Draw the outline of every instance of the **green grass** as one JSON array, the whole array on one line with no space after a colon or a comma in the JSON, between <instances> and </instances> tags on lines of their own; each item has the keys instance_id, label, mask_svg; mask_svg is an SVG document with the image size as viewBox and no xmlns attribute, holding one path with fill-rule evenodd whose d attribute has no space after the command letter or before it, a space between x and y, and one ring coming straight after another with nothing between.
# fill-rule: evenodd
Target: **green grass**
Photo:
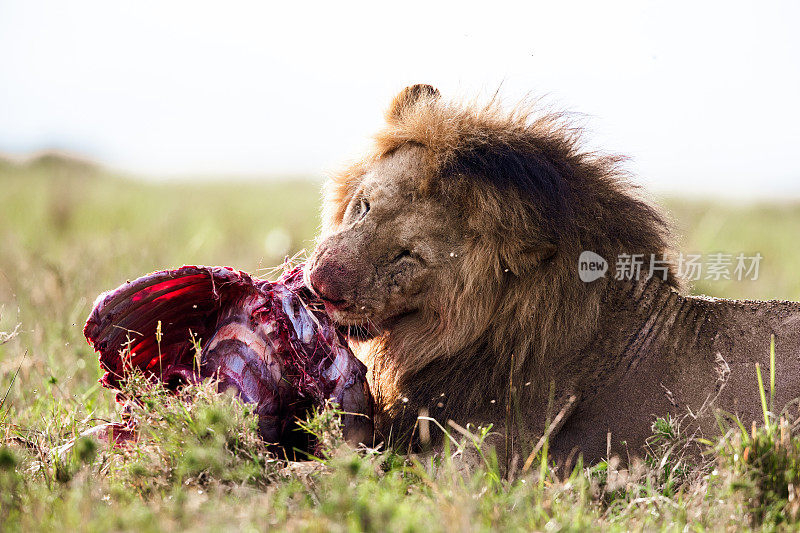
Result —
<instances>
[{"instance_id":1,"label":"green grass","mask_svg":"<svg viewBox=\"0 0 800 533\"><path fill-rule=\"evenodd\" d=\"M0 410L0 526L4 530L263 530L271 527L294 530L436 531L506 529L536 530L637 529L701 530L796 527L800 503L800 438L793 438L794 420L767 414L764 424L754 428L733 427L717 442L689 442L683 437L677 420L656 420L648 459L623 470L614 460L558 477L540 457L529 471L502 478L488 452L482 467L467 470L460 458L476 446L456 432L448 452L433 458L401 457L385 451L355 451L342 444L335 409L317 414L305 424L324 444L316 459L290 465L270 455L256 437L254 419L237 399L215 393L209 385L196 386L185 402L133 379L128 385L146 397L138 414L143 438L135 448L106 448L84 438L60 458L53 451L84 429L121 416L112 393L96 385L100 374L96 358L80 331L96 294L149 271L187 264L226 264L261 273L298 251L310 247L318 225L319 185L311 182L262 183L216 182L154 184L111 176L87 166L49 158L21 168L0 162L0 357L0 398L9 391ZM800 299L799 251L800 205L731 206L668 200L681 236L681 249L687 252L760 252L765 256L760 281L737 283L701 282L694 290L719 296ZM683 452L689 445L706 450L703 461Z\"/></svg>"}]
</instances>

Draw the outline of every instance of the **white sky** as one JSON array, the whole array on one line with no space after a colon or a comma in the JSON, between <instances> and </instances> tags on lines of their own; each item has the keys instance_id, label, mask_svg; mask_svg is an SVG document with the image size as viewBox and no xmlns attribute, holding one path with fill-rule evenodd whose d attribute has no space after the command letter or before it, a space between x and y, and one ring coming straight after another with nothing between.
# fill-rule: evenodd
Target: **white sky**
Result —
<instances>
[{"instance_id":1,"label":"white sky","mask_svg":"<svg viewBox=\"0 0 800 533\"><path fill-rule=\"evenodd\" d=\"M396 91L413 82L433 83L447 96L489 94L502 84L502 93L509 103L530 92L568 110L585 113L592 146L631 155L631 168L643 183L657 190L690 193L714 193L724 188L744 196L800 193L800 2L675 1L581 2L310 2L218 1L0 0L0 151L20 154L48 147L79 152L118 168L158 176L225 173L248 174L303 173L319 176L356 154L380 123L384 109Z\"/></svg>"}]
</instances>

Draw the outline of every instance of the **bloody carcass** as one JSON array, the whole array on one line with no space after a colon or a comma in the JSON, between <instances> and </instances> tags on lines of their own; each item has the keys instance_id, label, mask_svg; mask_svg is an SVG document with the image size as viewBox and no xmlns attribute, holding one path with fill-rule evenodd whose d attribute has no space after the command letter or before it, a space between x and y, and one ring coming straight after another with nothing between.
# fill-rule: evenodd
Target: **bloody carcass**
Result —
<instances>
[{"instance_id":1,"label":"bloody carcass","mask_svg":"<svg viewBox=\"0 0 800 533\"><path fill-rule=\"evenodd\" d=\"M127 283L98 297L84 329L85 336L99 354L100 364L105 373L100 382L107 387L118 389L128 373L136 368L151 380L160 380L169 388L178 389L182 384L208 378L218 379L220 389L233 388L244 402L253 403L259 418L259 433L266 442L284 444L293 440L289 429L312 407L334 400L343 411L343 429L346 440L351 443L372 444L372 399L366 381L366 368L351 352L344 338L303 283L301 265L289 270L276 282L254 279L246 273L226 267L185 266L174 270L156 272Z\"/></svg>"}]
</instances>

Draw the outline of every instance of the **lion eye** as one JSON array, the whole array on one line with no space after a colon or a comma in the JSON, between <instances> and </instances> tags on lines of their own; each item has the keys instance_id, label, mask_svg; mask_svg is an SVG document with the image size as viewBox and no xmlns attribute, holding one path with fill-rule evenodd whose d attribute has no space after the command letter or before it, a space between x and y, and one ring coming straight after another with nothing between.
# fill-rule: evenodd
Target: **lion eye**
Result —
<instances>
[{"instance_id":1,"label":"lion eye","mask_svg":"<svg viewBox=\"0 0 800 533\"><path fill-rule=\"evenodd\" d=\"M370 208L370 204L367 200L362 198L359 203L356 209L356 214L359 219L363 218L366 215Z\"/></svg>"}]
</instances>

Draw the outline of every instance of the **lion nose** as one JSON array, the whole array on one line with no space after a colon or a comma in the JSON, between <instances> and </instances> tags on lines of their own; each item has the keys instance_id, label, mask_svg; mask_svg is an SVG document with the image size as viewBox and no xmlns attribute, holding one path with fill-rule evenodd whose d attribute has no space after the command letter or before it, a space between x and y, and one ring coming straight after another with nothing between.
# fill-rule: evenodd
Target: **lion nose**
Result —
<instances>
[{"instance_id":1,"label":"lion nose","mask_svg":"<svg viewBox=\"0 0 800 533\"><path fill-rule=\"evenodd\" d=\"M319 297L326 301L333 303L343 302L346 298L345 275L345 270L342 266L330 261L325 262L319 263L311 270L309 278L311 288Z\"/></svg>"}]
</instances>

